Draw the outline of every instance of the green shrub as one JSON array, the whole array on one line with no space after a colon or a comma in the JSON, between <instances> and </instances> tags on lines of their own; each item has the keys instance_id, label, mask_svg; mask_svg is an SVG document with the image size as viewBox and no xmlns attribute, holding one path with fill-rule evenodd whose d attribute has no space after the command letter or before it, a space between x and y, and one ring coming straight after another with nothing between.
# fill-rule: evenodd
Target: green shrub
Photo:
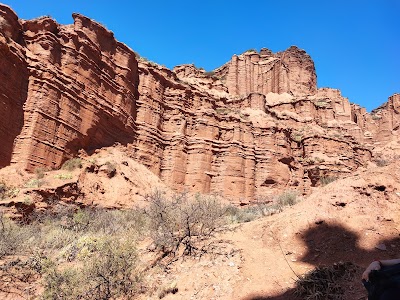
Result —
<instances>
[{"instance_id":1,"label":"green shrub","mask_svg":"<svg viewBox=\"0 0 400 300\"><path fill-rule=\"evenodd\" d=\"M82 159L80 158L72 158L64 162L64 163L61 168L62 169L69 171L72 171L78 168L81 168L82 166Z\"/></svg>"}]
</instances>

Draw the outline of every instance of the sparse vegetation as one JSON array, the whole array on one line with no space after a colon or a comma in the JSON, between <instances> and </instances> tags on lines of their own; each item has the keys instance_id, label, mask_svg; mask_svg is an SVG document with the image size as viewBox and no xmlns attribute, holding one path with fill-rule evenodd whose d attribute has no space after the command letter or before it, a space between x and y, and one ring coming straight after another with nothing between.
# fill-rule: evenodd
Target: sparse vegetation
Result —
<instances>
[{"instance_id":1,"label":"sparse vegetation","mask_svg":"<svg viewBox=\"0 0 400 300\"><path fill-rule=\"evenodd\" d=\"M12 186L8 186L5 182L0 182L0 200L2 200L8 198L13 198L17 196L20 190L17 188Z\"/></svg>"},{"instance_id":2,"label":"sparse vegetation","mask_svg":"<svg viewBox=\"0 0 400 300\"><path fill-rule=\"evenodd\" d=\"M39 167L40 168L36 168L35 171L36 177L37 179L41 179L44 178L45 172L46 172L45 168Z\"/></svg>"},{"instance_id":3,"label":"sparse vegetation","mask_svg":"<svg viewBox=\"0 0 400 300\"><path fill-rule=\"evenodd\" d=\"M296 142L301 142L301 141L303 138L303 134L300 132L293 132L291 135L291 139Z\"/></svg>"},{"instance_id":4,"label":"sparse vegetation","mask_svg":"<svg viewBox=\"0 0 400 300\"><path fill-rule=\"evenodd\" d=\"M108 177L111 178L115 176L116 172L116 167L115 163L108 161L105 164L106 168L105 170L107 174Z\"/></svg>"},{"instance_id":5,"label":"sparse vegetation","mask_svg":"<svg viewBox=\"0 0 400 300\"><path fill-rule=\"evenodd\" d=\"M301 277L297 281L294 293L299 299L314 300L322 299L333 300L339 300L344 299L344 290L341 284L342 283L351 279L356 271L356 266L350 262L346 263L341 262L330 266L322 267L318 267Z\"/></svg>"},{"instance_id":6,"label":"sparse vegetation","mask_svg":"<svg viewBox=\"0 0 400 300\"><path fill-rule=\"evenodd\" d=\"M232 110L228 108L216 108L215 111L219 114L226 115L230 113L231 111L232 113Z\"/></svg>"},{"instance_id":7,"label":"sparse vegetation","mask_svg":"<svg viewBox=\"0 0 400 300\"><path fill-rule=\"evenodd\" d=\"M45 272L44 290L43 297L45 299L114 299L120 296L132 298L139 289L141 280L140 272L137 269L137 257L134 245L129 241L122 241L117 239L104 237L98 240L98 244L96 249L91 249L90 255L85 256L80 262L80 267L74 267L60 268L53 262Z\"/></svg>"},{"instance_id":8,"label":"sparse vegetation","mask_svg":"<svg viewBox=\"0 0 400 300\"><path fill-rule=\"evenodd\" d=\"M198 195L192 199L185 193L170 198L160 191L156 191L148 197L149 206L145 209L117 210L93 209L78 209L74 206L62 204L52 198L47 201L51 206L51 210L46 211L40 210L26 218L27 223L20 225L0 214L0 285L4 280L11 281L19 273L18 284L27 284L28 280L35 281L40 280L42 287L41 299L127 299L131 299L144 291L146 285L143 281L150 267L140 263L136 249L137 242L144 238L151 238L157 255L156 263L162 263L163 258L168 257L167 262L182 256L202 255L216 249L220 250L212 238L216 232L224 228L227 222L232 223L247 222L257 218L279 212L284 205L292 205L295 201L291 193L282 194L274 203L270 198L251 207L241 208L231 206L225 207L214 197ZM160 299L171 293L178 292L176 282L159 288L156 294ZM14 259L11 265L7 265L10 258Z\"/></svg>"},{"instance_id":9,"label":"sparse vegetation","mask_svg":"<svg viewBox=\"0 0 400 300\"><path fill-rule=\"evenodd\" d=\"M329 106L329 103L325 101L318 101L314 103L315 106L319 108L324 108Z\"/></svg>"},{"instance_id":10,"label":"sparse vegetation","mask_svg":"<svg viewBox=\"0 0 400 300\"><path fill-rule=\"evenodd\" d=\"M18 225L7 218L6 219L1 211L0 214L0 258L8 255L12 255L19 251L23 250L25 241L28 239L29 234L27 228L22 226Z\"/></svg>"},{"instance_id":11,"label":"sparse vegetation","mask_svg":"<svg viewBox=\"0 0 400 300\"><path fill-rule=\"evenodd\" d=\"M389 160L381 158L378 158L374 160L375 164L379 167L383 167L389 165L390 161L389 163Z\"/></svg>"},{"instance_id":12,"label":"sparse vegetation","mask_svg":"<svg viewBox=\"0 0 400 300\"><path fill-rule=\"evenodd\" d=\"M12 255L23 255L9 268L0 263L0 284L23 267L23 272L43 277L43 290L42 299L114 299L122 296L131 299L141 290L142 272L139 268L139 263L136 251L136 241L143 233L143 221L145 216L141 210L124 211L112 211L89 209L75 211L60 205L51 212L38 214L32 217L29 225L19 225L0 214L0 258Z\"/></svg>"},{"instance_id":13,"label":"sparse vegetation","mask_svg":"<svg viewBox=\"0 0 400 300\"><path fill-rule=\"evenodd\" d=\"M33 178L29 180L25 185L26 188L37 188L41 187L44 183L44 180L42 179Z\"/></svg>"},{"instance_id":14,"label":"sparse vegetation","mask_svg":"<svg viewBox=\"0 0 400 300\"><path fill-rule=\"evenodd\" d=\"M282 208L286 206L290 206L294 205L297 201L297 192L295 191L287 191L278 196L278 199L277 204Z\"/></svg>"},{"instance_id":15,"label":"sparse vegetation","mask_svg":"<svg viewBox=\"0 0 400 300\"><path fill-rule=\"evenodd\" d=\"M279 212L280 208L276 204L264 203L257 204L248 206L242 208L240 207L230 205L225 208L225 215L227 219L228 223L243 223L250 222L254 220L262 217L271 215Z\"/></svg>"},{"instance_id":16,"label":"sparse vegetation","mask_svg":"<svg viewBox=\"0 0 400 300\"><path fill-rule=\"evenodd\" d=\"M54 176L55 179L59 179L64 180L72 179L73 178L72 174L68 173L60 173L62 174L58 174Z\"/></svg>"},{"instance_id":17,"label":"sparse vegetation","mask_svg":"<svg viewBox=\"0 0 400 300\"><path fill-rule=\"evenodd\" d=\"M321 186L323 186L327 185L332 182L338 179L337 177L333 176L324 176L320 178L320 182Z\"/></svg>"},{"instance_id":18,"label":"sparse vegetation","mask_svg":"<svg viewBox=\"0 0 400 300\"><path fill-rule=\"evenodd\" d=\"M184 193L168 200L164 193L157 191L148 197L148 200L150 205L146 212L149 217L150 225L150 234L157 248L166 254L177 254L182 250L184 255L191 255L204 249L202 242L210 238L222 224L221 222L224 211L219 201L212 197L207 198L199 196L194 200L189 200L188 195Z\"/></svg>"},{"instance_id":19,"label":"sparse vegetation","mask_svg":"<svg viewBox=\"0 0 400 300\"><path fill-rule=\"evenodd\" d=\"M72 158L63 163L61 169L69 171L72 171L78 168L81 168L82 166L82 159L80 158Z\"/></svg>"}]
</instances>

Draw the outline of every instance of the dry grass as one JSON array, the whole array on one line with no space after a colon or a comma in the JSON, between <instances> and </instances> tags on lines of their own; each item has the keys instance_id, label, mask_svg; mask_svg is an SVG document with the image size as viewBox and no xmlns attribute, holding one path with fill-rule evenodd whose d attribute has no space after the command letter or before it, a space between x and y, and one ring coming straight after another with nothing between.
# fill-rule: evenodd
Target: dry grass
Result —
<instances>
[{"instance_id":1,"label":"dry grass","mask_svg":"<svg viewBox=\"0 0 400 300\"><path fill-rule=\"evenodd\" d=\"M298 279L296 283L296 287L294 293L299 299L310 300L339 300L344 299L344 293L345 291L342 284L343 282L351 279L356 271L356 266L349 262L345 263L341 262L330 266L322 267L318 267Z\"/></svg>"}]
</instances>

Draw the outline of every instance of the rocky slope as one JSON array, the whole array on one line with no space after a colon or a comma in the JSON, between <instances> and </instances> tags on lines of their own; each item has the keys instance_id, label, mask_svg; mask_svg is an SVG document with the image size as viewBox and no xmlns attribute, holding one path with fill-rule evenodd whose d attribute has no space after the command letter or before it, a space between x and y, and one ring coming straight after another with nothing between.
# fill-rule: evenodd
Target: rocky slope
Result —
<instances>
[{"instance_id":1,"label":"rocky slope","mask_svg":"<svg viewBox=\"0 0 400 300\"><path fill-rule=\"evenodd\" d=\"M125 45L115 40L113 33L94 21L78 14L73 15L74 25L60 25L47 16L27 21L19 19L9 7L0 5L0 139L0 168L14 163L31 172L40 167L57 168L67 159L84 152L90 153L99 148L119 143L126 146L130 156L146 166L166 184L179 191L188 190L196 192L213 193L243 201L257 199L284 189L295 189L307 194L311 187L319 185L321 178L339 177L352 172L372 159L374 143L390 142L398 133L400 95L393 95L387 104L370 114L340 95L340 91L327 88L317 90L314 63L304 50L294 47L276 54L266 49L234 55L229 62L212 72L206 72L191 65L178 66L172 70L144 60Z\"/></svg>"}]
</instances>

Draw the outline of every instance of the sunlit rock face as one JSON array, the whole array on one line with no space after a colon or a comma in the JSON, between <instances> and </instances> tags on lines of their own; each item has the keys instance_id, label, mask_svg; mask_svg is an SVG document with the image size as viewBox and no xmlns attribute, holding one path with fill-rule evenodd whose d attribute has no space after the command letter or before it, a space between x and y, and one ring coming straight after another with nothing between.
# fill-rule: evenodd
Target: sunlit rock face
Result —
<instances>
[{"instance_id":1,"label":"sunlit rock face","mask_svg":"<svg viewBox=\"0 0 400 300\"><path fill-rule=\"evenodd\" d=\"M91 152L99 148L118 144L126 145L130 155L160 177L165 183L177 190L220 194L233 200L250 201L292 188L306 194L325 177L335 177L353 172L370 160L374 143L390 141L398 133L400 96L393 95L388 102L370 115L362 108L349 102L338 90L327 88L317 89L314 63L305 51L293 46L283 52L275 53L263 48L260 52L252 50L235 56L223 66L211 72L188 65L178 66L171 70L141 58L125 45L115 40L114 35L100 24L79 14L73 14L74 24L62 25L47 17L26 21L20 20L9 7L1 5L0 13L0 168L15 163L32 172L39 167L58 168L66 160L82 151Z\"/></svg>"}]
</instances>

